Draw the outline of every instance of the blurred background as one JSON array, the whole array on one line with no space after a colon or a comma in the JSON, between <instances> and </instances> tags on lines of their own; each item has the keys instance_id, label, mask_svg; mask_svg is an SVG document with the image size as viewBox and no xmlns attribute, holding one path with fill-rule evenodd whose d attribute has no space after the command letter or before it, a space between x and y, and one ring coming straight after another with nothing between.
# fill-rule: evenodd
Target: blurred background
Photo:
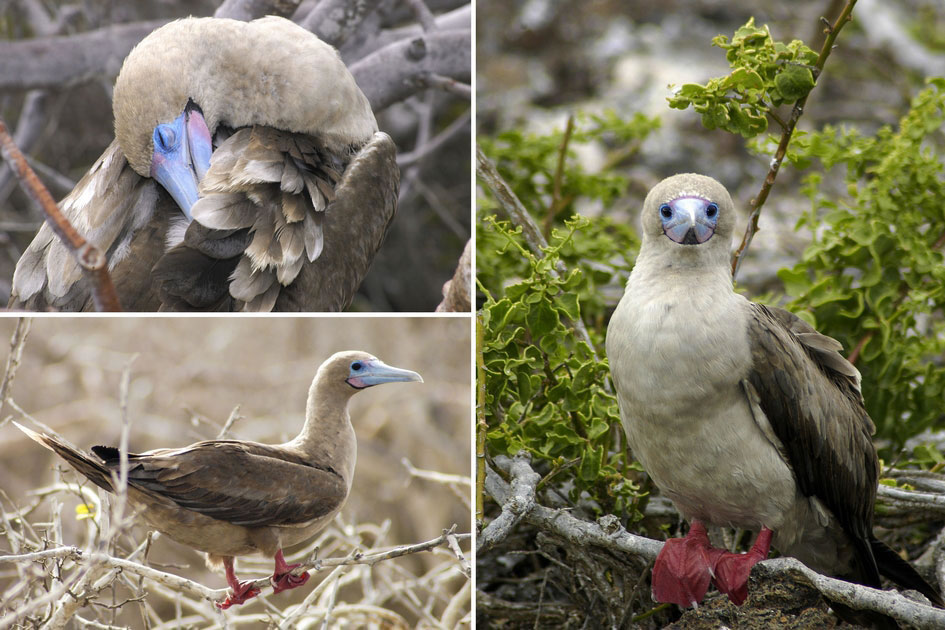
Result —
<instances>
[{"instance_id":1,"label":"blurred background","mask_svg":"<svg viewBox=\"0 0 945 630\"><path fill-rule=\"evenodd\" d=\"M123 370L130 364L128 407L131 452L180 445L216 437L236 405L242 417L233 424L229 437L275 443L294 437L302 427L307 391L318 365L336 351L354 349L370 352L390 365L418 371L425 383L385 384L354 395L349 406L359 445L355 484L340 518L349 527L390 522L383 545L413 544L434 538L456 523L458 532L470 532L469 486L460 498L448 485L410 476L403 458L417 468L468 477L470 468L470 326L468 318L56 318L35 318L11 393L13 402L84 450L96 444L117 445L120 435L119 385ZM7 513L34 504L33 491L59 478L74 480L78 475L52 453L35 444L8 422L31 423L7 406L0 424L0 498ZM149 554L154 565L217 589L226 586L223 577L206 571L201 554L161 537ZM401 579L407 574L419 576L456 557L446 549L397 559L397 568L373 567ZM57 494L62 503L62 543L85 547L87 522L76 520L77 495ZM271 574L272 559L237 560L238 576ZM41 532L50 522L52 502L42 502L25 517ZM316 574L307 586L278 596L277 607L300 601L325 574ZM0 565L0 593L7 592L17 575L12 565ZM467 581L456 569L445 583L444 602ZM10 339L17 320L0 318L0 338ZM163 613L174 605L157 597L148 600ZM0 555L10 553L8 539L0 536ZM143 540L145 530L135 529L134 544ZM337 556L328 549L318 557Z\"/></svg>"},{"instance_id":2,"label":"blurred background","mask_svg":"<svg viewBox=\"0 0 945 630\"><path fill-rule=\"evenodd\" d=\"M609 109L626 121L637 113L660 118L659 125L639 146L599 143L595 146L571 144L585 170L592 173L619 160L617 170L630 180L626 192L609 208L586 203L577 210L592 217L603 212L634 225L646 191L663 178L679 172L699 172L715 177L727 187L742 215L736 234L743 232L748 203L758 192L769 165L769 157L750 152L746 141L727 132L705 130L693 109L671 110L666 101L682 83L700 83L730 73L723 51L709 44L717 34L731 35L753 15L758 26L769 25L773 39L786 42L799 38L818 53L825 38L820 16L837 17L844 0L799 0L787 3L758 0L666 0L661 2L600 0L582 2L579 10L565 0L530 0L511 2L477 1L477 136L495 136L510 128L541 134L564 129L568 115L580 111L597 114ZM938 0L858 0L853 21L845 27L800 120L799 130L821 128L825 123L855 125L867 136L883 125L896 125L927 77L945 76L945 3ZM796 219L811 206L800 187L800 175L786 161L762 213L759 230L739 273L739 284L754 295L780 286L774 272L795 262L810 239L806 232L793 230ZM830 175L842 185L842 171ZM772 124L768 133L780 134L780 129Z\"/></svg>"},{"instance_id":3,"label":"blurred background","mask_svg":"<svg viewBox=\"0 0 945 630\"><path fill-rule=\"evenodd\" d=\"M114 138L111 104L112 87L128 47L118 53L128 38L126 30L149 24L143 34L174 18L212 16L222 5L242 5L261 14L277 14L300 22L316 4L317 0L265 0L249 3L232 0L163 0L159 2L131 2L52 0L0 0L0 115L56 201L65 196ZM432 311L440 301L442 284L451 278L470 233L470 98L441 87L429 88L417 80L403 90L410 95L375 113L380 129L391 135L398 147L401 182L399 208L385 242L349 311ZM14 265L40 226L43 218L0 159L0 303L7 304ZM384 45L421 31L414 13L400 0L377 1L339 51L348 66ZM67 37L94 34L102 39L94 52L88 51L80 61L99 70L63 78L48 88L25 90L22 85L52 72L46 63L27 54L15 45L44 37ZM470 0L433 0L426 2L440 29L471 29ZM470 81L467 77L448 77L459 83Z\"/></svg>"}]
</instances>

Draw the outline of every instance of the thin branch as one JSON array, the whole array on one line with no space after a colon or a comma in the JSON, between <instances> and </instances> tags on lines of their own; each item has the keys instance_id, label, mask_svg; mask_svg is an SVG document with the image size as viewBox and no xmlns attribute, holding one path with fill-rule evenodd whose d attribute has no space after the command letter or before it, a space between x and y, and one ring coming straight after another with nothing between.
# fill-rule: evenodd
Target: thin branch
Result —
<instances>
[{"instance_id":1,"label":"thin branch","mask_svg":"<svg viewBox=\"0 0 945 630\"><path fill-rule=\"evenodd\" d=\"M471 99L472 90L470 85L449 77L434 73L419 76L420 80L428 87L434 87L467 99Z\"/></svg>"},{"instance_id":2,"label":"thin branch","mask_svg":"<svg viewBox=\"0 0 945 630\"><path fill-rule=\"evenodd\" d=\"M0 413L2 411L7 402L10 397L10 390L13 384L17 370L21 360L24 347L31 328L32 318L24 317L20 317L18 321L10 341L10 350L8 356L2 384L0 384ZM0 420L0 428L5 424L8 420Z\"/></svg>"},{"instance_id":3,"label":"thin branch","mask_svg":"<svg viewBox=\"0 0 945 630\"><path fill-rule=\"evenodd\" d=\"M435 471L426 470L415 468L407 458L402 458L401 463L407 468L408 472L411 476L428 480L443 484L454 484L463 485L467 487L471 487L471 480L468 476L448 474Z\"/></svg>"},{"instance_id":4,"label":"thin branch","mask_svg":"<svg viewBox=\"0 0 945 630\"><path fill-rule=\"evenodd\" d=\"M476 509L475 515L477 524L481 524L484 517L484 489L486 474L486 435L488 428L488 424L486 420L485 397L485 373L483 353L483 341L484 333L481 313L476 313L476 383L477 387L476 402Z\"/></svg>"},{"instance_id":5,"label":"thin branch","mask_svg":"<svg viewBox=\"0 0 945 630\"><path fill-rule=\"evenodd\" d=\"M751 211L743 238L733 257L732 264L732 276L736 277L745 253L758 229L758 224L761 210L775 181L797 123L802 114L810 92L796 102L792 110L791 115L784 128L775 155L770 162L769 169L758 195L750 201ZM837 37L842 29L852 18L852 11L857 0L847 0L846 4L835 22L829 27L826 39L815 65L814 77L818 79L831 52Z\"/></svg>"},{"instance_id":6,"label":"thin branch","mask_svg":"<svg viewBox=\"0 0 945 630\"><path fill-rule=\"evenodd\" d=\"M453 121L444 129L437 134L422 145L415 146L412 151L397 154L397 164L402 169L412 165L435 151L458 134L462 132L468 133L470 128L471 110L468 110Z\"/></svg>"},{"instance_id":7,"label":"thin branch","mask_svg":"<svg viewBox=\"0 0 945 630\"><path fill-rule=\"evenodd\" d=\"M224 439L229 438L230 428L239 420L245 419L240 412L240 406L236 405L218 434L216 439Z\"/></svg>"},{"instance_id":8,"label":"thin branch","mask_svg":"<svg viewBox=\"0 0 945 630\"><path fill-rule=\"evenodd\" d=\"M31 168L9 134L4 121L0 118L0 143L4 159L11 164L24 189L41 208L50 227L77 260L84 273L92 286L92 295L96 310L117 312L122 310L108 270L106 257L101 251L81 235L61 212L48 190L42 183Z\"/></svg>"},{"instance_id":9,"label":"thin branch","mask_svg":"<svg viewBox=\"0 0 945 630\"><path fill-rule=\"evenodd\" d=\"M534 220L512 189L502 177L494 164L485 154L477 144L476 150L477 162L477 174L491 191L499 205L514 224L522 228L522 234L530 250L539 258L544 256L543 249L547 248L548 244ZM596 361L597 354L584 322L579 318L573 322L575 333L585 342ZM559 260L553 273L565 275L567 271L563 263Z\"/></svg>"},{"instance_id":10,"label":"thin branch","mask_svg":"<svg viewBox=\"0 0 945 630\"><path fill-rule=\"evenodd\" d=\"M563 139L559 148L558 159L555 174L553 180L553 190L552 197L548 208L543 232L546 239L550 238L553 221L555 215L563 204L561 197L561 182L563 178L563 173L567 155L568 146L573 132L574 124L574 116L569 114L566 125Z\"/></svg>"}]
</instances>

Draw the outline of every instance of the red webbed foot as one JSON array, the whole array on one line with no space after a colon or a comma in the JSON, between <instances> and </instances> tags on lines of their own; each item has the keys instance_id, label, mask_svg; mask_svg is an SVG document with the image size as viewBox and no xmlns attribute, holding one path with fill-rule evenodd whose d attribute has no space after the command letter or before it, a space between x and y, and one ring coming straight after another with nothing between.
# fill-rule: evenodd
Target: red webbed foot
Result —
<instances>
[{"instance_id":1,"label":"red webbed foot","mask_svg":"<svg viewBox=\"0 0 945 630\"><path fill-rule=\"evenodd\" d=\"M725 593L734 604L741 605L747 597L748 591L748 579L752 567L768 557L773 531L763 526L751 549L747 553L739 554L725 552L718 558L713 568L716 586L720 592Z\"/></svg>"},{"instance_id":2,"label":"red webbed foot","mask_svg":"<svg viewBox=\"0 0 945 630\"><path fill-rule=\"evenodd\" d=\"M225 600L216 604L219 608L224 610L233 605L239 605L259 595L261 591L255 586L253 581L241 582L236 578L233 563L233 557L226 557L224 560L224 565L227 582L231 590L231 592Z\"/></svg>"},{"instance_id":3,"label":"red webbed foot","mask_svg":"<svg viewBox=\"0 0 945 630\"><path fill-rule=\"evenodd\" d=\"M275 555L275 567L273 575L270 579L272 585L275 593L295 588L304 585L310 577L309 572L304 572L298 575L293 575L290 571L302 565L298 564L287 565L285 561L281 548Z\"/></svg>"},{"instance_id":4,"label":"red webbed foot","mask_svg":"<svg viewBox=\"0 0 945 630\"><path fill-rule=\"evenodd\" d=\"M252 581L240 582L235 586L231 585L231 594L222 602L216 603L217 607L224 610L233 605L240 605L260 594L260 589L254 586Z\"/></svg>"},{"instance_id":5,"label":"red webbed foot","mask_svg":"<svg viewBox=\"0 0 945 630\"><path fill-rule=\"evenodd\" d=\"M699 521L693 520L687 535L683 538L667 540L657 558L652 571L652 593L656 601L676 604L683 607L695 606L702 601L712 578L712 570L718 558L726 552L711 547L707 535L705 526Z\"/></svg>"}]
</instances>

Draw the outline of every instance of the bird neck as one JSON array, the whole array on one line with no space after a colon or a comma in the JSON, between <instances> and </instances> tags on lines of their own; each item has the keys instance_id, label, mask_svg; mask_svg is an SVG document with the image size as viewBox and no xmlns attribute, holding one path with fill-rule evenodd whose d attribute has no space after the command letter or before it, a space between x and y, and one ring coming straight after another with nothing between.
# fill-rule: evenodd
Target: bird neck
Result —
<instances>
[{"instance_id":1,"label":"bird neck","mask_svg":"<svg viewBox=\"0 0 945 630\"><path fill-rule=\"evenodd\" d=\"M355 391L345 384L336 384L320 378L318 374L310 387L306 408L306 418L301 432L289 445L303 453L315 464L329 466L337 472L343 474L349 485L354 471L357 447L355 434L348 411L348 401Z\"/></svg>"},{"instance_id":2,"label":"bird neck","mask_svg":"<svg viewBox=\"0 0 945 630\"><path fill-rule=\"evenodd\" d=\"M730 263L730 255L725 242L712 247L705 245L693 245L687 246L670 243L667 238L667 243L644 243L636 260L631 276L631 282L658 279L662 286L684 286L690 288L704 287L708 290L730 292L734 291Z\"/></svg>"}]
</instances>

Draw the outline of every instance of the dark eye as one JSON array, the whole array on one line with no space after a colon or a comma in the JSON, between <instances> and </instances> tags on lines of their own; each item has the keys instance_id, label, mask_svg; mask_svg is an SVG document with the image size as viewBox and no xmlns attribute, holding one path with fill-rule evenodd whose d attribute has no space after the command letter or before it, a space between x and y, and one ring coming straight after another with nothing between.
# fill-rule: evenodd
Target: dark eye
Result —
<instances>
[{"instance_id":1,"label":"dark eye","mask_svg":"<svg viewBox=\"0 0 945 630\"><path fill-rule=\"evenodd\" d=\"M662 217L667 219L672 217L672 210L668 204L664 204L660 206L660 213Z\"/></svg>"},{"instance_id":2,"label":"dark eye","mask_svg":"<svg viewBox=\"0 0 945 630\"><path fill-rule=\"evenodd\" d=\"M358 362L354 362L353 364L352 362L351 369L354 371L360 371L362 368L362 363Z\"/></svg>"},{"instance_id":3,"label":"dark eye","mask_svg":"<svg viewBox=\"0 0 945 630\"><path fill-rule=\"evenodd\" d=\"M707 206L706 211L706 216L710 218L715 217L718 212L718 205L712 203Z\"/></svg>"}]
</instances>

